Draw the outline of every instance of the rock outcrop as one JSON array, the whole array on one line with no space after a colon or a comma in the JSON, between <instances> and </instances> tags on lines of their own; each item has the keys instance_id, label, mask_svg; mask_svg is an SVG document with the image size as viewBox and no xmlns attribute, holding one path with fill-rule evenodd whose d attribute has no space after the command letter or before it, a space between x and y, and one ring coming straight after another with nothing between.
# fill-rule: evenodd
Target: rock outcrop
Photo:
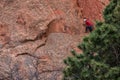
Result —
<instances>
[{"instance_id":1,"label":"rock outcrop","mask_svg":"<svg viewBox=\"0 0 120 80\"><path fill-rule=\"evenodd\" d=\"M71 49L75 49L77 50L75 47L81 40L84 35L83 18L86 17L91 19L92 21L97 20L102 20L102 12L107 4L109 3L109 0L0 0L0 72L0 79L5 80L12 80L13 77L16 80L20 79L25 80L37 80L37 78L40 80L61 80L62 76L62 71L64 66L63 61L64 58L68 56ZM12 76L11 77L8 75L12 74ZM13 75L11 71L13 69ZM15 70L16 72L15 74L14 72Z\"/></svg>"}]
</instances>

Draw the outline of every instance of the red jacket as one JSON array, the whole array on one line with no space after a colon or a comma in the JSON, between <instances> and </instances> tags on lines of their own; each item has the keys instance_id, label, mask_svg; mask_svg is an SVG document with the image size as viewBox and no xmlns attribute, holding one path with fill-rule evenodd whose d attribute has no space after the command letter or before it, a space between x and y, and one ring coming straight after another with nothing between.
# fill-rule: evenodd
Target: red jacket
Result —
<instances>
[{"instance_id":1,"label":"red jacket","mask_svg":"<svg viewBox=\"0 0 120 80\"><path fill-rule=\"evenodd\" d=\"M87 26L93 26L93 24L94 23L90 22L90 20L86 20L85 23Z\"/></svg>"}]
</instances>

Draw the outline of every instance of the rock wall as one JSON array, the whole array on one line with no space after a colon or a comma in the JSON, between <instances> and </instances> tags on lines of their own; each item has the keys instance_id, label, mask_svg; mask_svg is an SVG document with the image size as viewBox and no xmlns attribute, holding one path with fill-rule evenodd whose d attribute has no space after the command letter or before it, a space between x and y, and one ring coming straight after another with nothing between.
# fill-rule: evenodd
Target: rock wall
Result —
<instances>
[{"instance_id":1,"label":"rock wall","mask_svg":"<svg viewBox=\"0 0 120 80\"><path fill-rule=\"evenodd\" d=\"M62 71L64 66L63 63L63 59L67 56L68 56L71 49L75 49L75 47L81 40L84 34L83 19L83 17L86 17L92 20L92 21L97 20L102 20L102 10L103 12L105 6L109 3L109 0L0 0L0 72L0 79L4 80L3 76L4 77L8 77L7 80L11 80L13 79L18 80L17 78L22 76L22 80L37 80L37 78L40 80L61 80L62 76ZM11 72L10 68L11 69L15 69L15 71L17 67L18 72L13 74L14 77L9 78L8 76ZM5 69L8 72L4 72ZM36 75L40 75L39 77Z\"/></svg>"},{"instance_id":2,"label":"rock wall","mask_svg":"<svg viewBox=\"0 0 120 80\"><path fill-rule=\"evenodd\" d=\"M102 13L104 9L104 8L109 2L109 0L78 0L78 4L80 8L82 16L82 17L86 17L92 20L103 20Z\"/></svg>"}]
</instances>

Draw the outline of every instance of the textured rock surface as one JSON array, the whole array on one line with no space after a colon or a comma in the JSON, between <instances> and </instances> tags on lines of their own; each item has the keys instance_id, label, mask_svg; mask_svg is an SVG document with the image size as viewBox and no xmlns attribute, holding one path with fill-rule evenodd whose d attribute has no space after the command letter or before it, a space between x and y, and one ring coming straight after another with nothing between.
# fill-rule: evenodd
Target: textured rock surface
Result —
<instances>
[{"instance_id":1,"label":"textured rock surface","mask_svg":"<svg viewBox=\"0 0 120 80\"><path fill-rule=\"evenodd\" d=\"M23 80L31 80L27 78L36 74L37 74L36 69L33 65L37 63L36 61L40 61L39 65L35 65L39 67L38 70L40 74L40 80L61 80L62 76L61 74L64 66L63 64L63 60L66 56L70 55L69 53L71 49L74 49L81 53L75 46L79 43L84 35L84 28L82 25L83 21L83 17L87 17L91 19L92 20L102 20L102 12L106 4L107 5L109 1L110 0L0 0L0 58L0 65L2 64L2 66L0 66L0 79L1 79L1 75L5 74L5 78L9 75L6 73L2 73L1 69L2 70L7 69L8 72L17 65L21 67L17 67L21 71L17 72L21 75L18 76L24 76ZM33 80L37 80L34 76ZM14 79L17 80L17 75ZM12 76L14 76L18 74L16 73ZM8 77L7 80L9 80ZM22 74L19 73L24 73Z\"/></svg>"},{"instance_id":2,"label":"textured rock surface","mask_svg":"<svg viewBox=\"0 0 120 80\"><path fill-rule=\"evenodd\" d=\"M109 2L109 0L78 0L78 4L81 10L82 17L86 17L92 20L102 20L103 19L102 16L102 12L104 8Z\"/></svg>"}]
</instances>

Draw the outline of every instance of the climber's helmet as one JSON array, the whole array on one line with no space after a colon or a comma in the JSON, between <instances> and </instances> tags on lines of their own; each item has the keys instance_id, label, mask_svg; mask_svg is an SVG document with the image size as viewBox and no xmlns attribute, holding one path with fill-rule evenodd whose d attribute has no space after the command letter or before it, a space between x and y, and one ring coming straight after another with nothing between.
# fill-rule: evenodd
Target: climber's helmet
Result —
<instances>
[{"instance_id":1,"label":"climber's helmet","mask_svg":"<svg viewBox=\"0 0 120 80\"><path fill-rule=\"evenodd\" d=\"M84 23L87 19L85 18L83 19Z\"/></svg>"}]
</instances>

